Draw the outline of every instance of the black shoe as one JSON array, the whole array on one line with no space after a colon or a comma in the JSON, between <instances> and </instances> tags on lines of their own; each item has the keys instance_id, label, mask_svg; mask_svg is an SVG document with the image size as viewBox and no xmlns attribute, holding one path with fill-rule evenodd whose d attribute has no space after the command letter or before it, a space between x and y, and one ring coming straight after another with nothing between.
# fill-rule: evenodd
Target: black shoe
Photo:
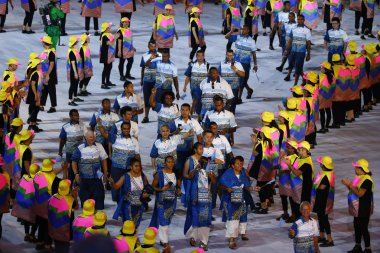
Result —
<instances>
[{"instance_id":1,"label":"black shoe","mask_svg":"<svg viewBox=\"0 0 380 253\"><path fill-rule=\"evenodd\" d=\"M77 106L79 105L74 102L75 101L70 101L68 104L68 105L73 106Z\"/></svg>"},{"instance_id":2,"label":"black shoe","mask_svg":"<svg viewBox=\"0 0 380 253\"><path fill-rule=\"evenodd\" d=\"M100 36L100 33L97 31L95 31L94 36Z\"/></svg>"},{"instance_id":3,"label":"black shoe","mask_svg":"<svg viewBox=\"0 0 380 253\"><path fill-rule=\"evenodd\" d=\"M37 118L36 121L37 122L42 122L42 120Z\"/></svg>"},{"instance_id":4,"label":"black shoe","mask_svg":"<svg viewBox=\"0 0 380 253\"><path fill-rule=\"evenodd\" d=\"M40 106L39 109L40 111L44 111L44 106Z\"/></svg>"},{"instance_id":5,"label":"black shoe","mask_svg":"<svg viewBox=\"0 0 380 253\"><path fill-rule=\"evenodd\" d=\"M64 32L59 35L61 36L65 36L69 35L65 32Z\"/></svg>"},{"instance_id":6,"label":"black shoe","mask_svg":"<svg viewBox=\"0 0 380 253\"><path fill-rule=\"evenodd\" d=\"M327 241L327 239L325 238L323 238L319 236L318 239L318 243L326 243Z\"/></svg>"},{"instance_id":7,"label":"black shoe","mask_svg":"<svg viewBox=\"0 0 380 253\"><path fill-rule=\"evenodd\" d=\"M356 30L355 35L360 35L359 31L357 31Z\"/></svg>"},{"instance_id":8,"label":"black shoe","mask_svg":"<svg viewBox=\"0 0 380 253\"><path fill-rule=\"evenodd\" d=\"M373 33L366 35L371 38L377 38L372 34Z\"/></svg>"},{"instance_id":9,"label":"black shoe","mask_svg":"<svg viewBox=\"0 0 380 253\"><path fill-rule=\"evenodd\" d=\"M6 30L2 30L4 29L0 30L0 33L6 33Z\"/></svg>"},{"instance_id":10,"label":"black shoe","mask_svg":"<svg viewBox=\"0 0 380 253\"><path fill-rule=\"evenodd\" d=\"M253 211L253 213L258 214L267 214L268 213L268 209L258 208L260 209L255 209L257 210Z\"/></svg>"},{"instance_id":11,"label":"black shoe","mask_svg":"<svg viewBox=\"0 0 380 253\"><path fill-rule=\"evenodd\" d=\"M341 125L339 126L343 126L347 125L343 122L339 124Z\"/></svg>"},{"instance_id":12,"label":"black shoe","mask_svg":"<svg viewBox=\"0 0 380 253\"><path fill-rule=\"evenodd\" d=\"M120 76L120 81L126 81L126 77L124 76Z\"/></svg>"},{"instance_id":13,"label":"black shoe","mask_svg":"<svg viewBox=\"0 0 380 253\"><path fill-rule=\"evenodd\" d=\"M28 32L26 30L22 30L22 33L26 34Z\"/></svg>"},{"instance_id":14,"label":"black shoe","mask_svg":"<svg viewBox=\"0 0 380 253\"><path fill-rule=\"evenodd\" d=\"M127 77L125 78L132 80L134 80L137 79L129 74L125 76Z\"/></svg>"},{"instance_id":15,"label":"black shoe","mask_svg":"<svg viewBox=\"0 0 380 253\"><path fill-rule=\"evenodd\" d=\"M43 129L39 128L38 126L34 125L32 128L33 131L37 133L42 132L43 132Z\"/></svg>"},{"instance_id":16,"label":"black shoe","mask_svg":"<svg viewBox=\"0 0 380 253\"><path fill-rule=\"evenodd\" d=\"M110 89L110 87L108 87L108 86L103 84L102 86L101 84L101 89Z\"/></svg>"},{"instance_id":17,"label":"black shoe","mask_svg":"<svg viewBox=\"0 0 380 253\"><path fill-rule=\"evenodd\" d=\"M326 129L323 128L319 130L318 129L317 133L322 133L323 134L327 132Z\"/></svg>"},{"instance_id":18,"label":"black shoe","mask_svg":"<svg viewBox=\"0 0 380 253\"><path fill-rule=\"evenodd\" d=\"M30 118L27 119L27 124L30 124Z\"/></svg>"},{"instance_id":19,"label":"black shoe","mask_svg":"<svg viewBox=\"0 0 380 253\"><path fill-rule=\"evenodd\" d=\"M372 250L370 249L364 249L363 253L372 253Z\"/></svg>"},{"instance_id":20,"label":"black shoe","mask_svg":"<svg viewBox=\"0 0 380 253\"><path fill-rule=\"evenodd\" d=\"M214 216L212 216L211 219L213 221L215 221L216 220Z\"/></svg>"},{"instance_id":21,"label":"black shoe","mask_svg":"<svg viewBox=\"0 0 380 253\"><path fill-rule=\"evenodd\" d=\"M364 35L362 35L359 37L363 40L367 40L366 39Z\"/></svg>"},{"instance_id":22,"label":"black shoe","mask_svg":"<svg viewBox=\"0 0 380 253\"><path fill-rule=\"evenodd\" d=\"M283 79L286 81L290 81L290 76L288 75Z\"/></svg>"},{"instance_id":23,"label":"black shoe","mask_svg":"<svg viewBox=\"0 0 380 253\"><path fill-rule=\"evenodd\" d=\"M360 245L355 245L353 249L351 251L347 251L347 253L363 253L362 249Z\"/></svg>"},{"instance_id":24,"label":"black shoe","mask_svg":"<svg viewBox=\"0 0 380 253\"><path fill-rule=\"evenodd\" d=\"M110 86L113 87L117 85L110 82L106 84L108 85L106 86Z\"/></svg>"},{"instance_id":25,"label":"black shoe","mask_svg":"<svg viewBox=\"0 0 380 253\"><path fill-rule=\"evenodd\" d=\"M238 105L243 103L242 100L243 99L238 99L237 102Z\"/></svg>"},{"instance_id":26,"label":"black shoe","mask_svg":"<svg viewBox=\"0 0 380 253\"><path fill-rule=\"evenodd\" d=\"M273 46L271 44L269 47L270 50L275 50Z\"/></svg>"},{"instance_id":27,"label":"black shoe","mask_svg":"<svg viewBox=\"0 0 380 253\"><path fill-rule=\"evenodd\" d=\"M280 67L276 67L276 71L277 69L280 73L281 72L283 71L283 67L279 66Z\"/></svg>"},{"instance_id":28,"label":"black shoe","mask_svg":"<svg viewBox=\"0 0 380 253\"><path fill-rule=\"evenodd\" d=\"M78 94L78 96L87 96L87 93L84 91L80 91Z\"/></svg>"},{"instance_id":29,"label":"black shoe","mask_svg":"<svg viewBox=\"0 0 380 253\"><path fill-rule=\"evenodd\" d=\"M261 49L259 48L257 48L256 51L261 51Z\"/></svg>"},{"instance_id":30,"label":"black shoe","mask_svg":"<svg viewBox=\"0 0 380 253\"><path fill-rule=\"evenodd\" d=\"M336 124L332 124L332 125L328 127L334 129L339 129L340 127L340 125Z\"/></svg>"},{"instance_id":31,"label":"black shoe","mask_svg":"<svg viewBox=\"0 0 380 253\"><path fill-rule=\"evenodd\" d=\"M144 117L142 121L140 122L143 123L148 123L149 122L149 118L148 117Z\"/></svg>"},{"instance_id":32,"label":"black shoe","mask_svg":"<svg viewBox=\"0 0 380 253\"><path fill-rule=\"evenodd\" d=\"M275 219L278 221L282 220L281 219L285 220L285 221L289 219L289 215L287 214L283 214Z\"/></svg>"},{"instance_id":33,"label":"black shoe","mask_svg":"<svg viewBox=\"0 0 380 253\"><path fill-rule=\"evenodd\" d=\"M264 31L263 36L267 36L267 33L265 32Z\"/></svg>"},{"instance_id":34,"label":"black shoe","mask_svg":"<svg viewBox=\"0 0 380 253\"><path fill-rule=\"evenodd\" d=\"M85 101L79 98L74 98L74 101L77 102L83 102Z\"/></svg>"},{"instance_id":35,"label":"black shoe","mask_svg":"<svg viewBox=\"0 0 380 253\"><path fill-rule=\"evenodd\" d=\"M348 120L350 119L345 119L345 123L351 123L355 121L355 120L353 117L352 119Z\"/></svg>"},{"instance_id":36,"label":"black shoe","mask_svg":"<svg viewBox=\"0 0 380 253\"><path fill-rule=\"evenodd\" d=\"M85 95L92 95L92 93L91 93L86 90L87 91L83 91L87 94Z\"/></svg>"},{"instance_id":37,"label":"black shoe","mask_svg":"<svg viewBox=\"0 0 380 253\"><path fill-rule=\"evenodd\" d=\"M28 31L25 33L30 34L34 34L36 32L32 30Z\"/></svg>"},{"instance_id":38,"label":"black shoe","mask_svg":"<svg viewBox=\"0 0 380 253\"><path fill-rule=\"evenodd\" d=\"M247 99L251 99L253 93L253 89L251 87L248 91L246 98Z\"/></svg>"},{"instance_id":39,"label":"black shoe","mask_svg":"<svg viewBox=\"0 0 380 253\"><path fill-rule=\"evenodd\" d=\"M56 111L56 109L52 107L46 112L49 113L55 113Z\"/></svg>"},{"instance_id":40,"label":"black shoe","mask_svg":"<svg viewBox=\"0 0 380 253\"><path fill-rule=\"evenodd\" d=\"M319 247L333 247L334 246L334 242L332 241L327 241L326 239L326 241L320 244Z\"/></svg>"}]
</instances>

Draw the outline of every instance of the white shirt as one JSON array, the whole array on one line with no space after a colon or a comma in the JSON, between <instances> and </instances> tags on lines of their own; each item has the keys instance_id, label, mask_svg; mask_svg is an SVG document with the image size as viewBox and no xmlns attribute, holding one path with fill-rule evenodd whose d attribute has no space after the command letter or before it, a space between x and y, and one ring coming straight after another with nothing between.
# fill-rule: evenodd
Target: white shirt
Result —
<instances>
[{"instance_id":1,"label":"white shirt","mask_svg":"<svg viewBox=\"0 0 380 253\"><path fill-rule=\"evenodd\" d=\"M295 222L291 228L296 231L296 235L295 237L299 238L303 237L316 236L314 237L319 236L319 232L318 225L315 219L309 218L309 221L304 221L302 217Z\"/></svg>"},{"instance_id":2,"label":"white shirt","mask_svg":"<svg viewBox=\"0 0 380 253\"><path fill-rule=\"evenodd\" d=\"M257 49L255 41L249 36L243 37L245 36L238 35L237 39L235 43L235 52L234 57L235 61L241 63L249 64L251 63L252 53L253 52L257 51ZM237 68L238 64L235 63Z\"/></svg>"},{"instance_id":3,"label":"white shirt","mask_svg":"<svg viewBox=\"0 0 380 253\"><path fill-rule=\"evenodd\" d=\"M213 98L216 94L217 95L221 96L225 102L228 100L235 98L231 88L231 87L227 82L227 81L222 78L219 77L214 83L214 88L212 87L212 83L211 79L207 78L202 81L200 85L200 88L202 92L202 110L207 111L212 109L213 107Z\"/></svg>"},{"instance_id":4,"label":"white shirt","mask_svg":"<svg viewBox=\"0 0 380 253\"><path fill-rule=\"evenodd\" d=\"M131 96L127 97L126 98L124 91L123 93L119 95L115 98L115 102L113 108L117 110L125 106L130 106L132 109L137 110L142 109L144 106L144 104L140 96L136 94L132 94Z\"/></svg>"},{"instance_id":5,"label":"white shirt","mask_svg":"<svg viewBox=\"0 0 380 253\"><path fill-rule=\"evenodd\" d=\"M224 155L228 154L232 152L232 149L230 144L227 138L223 135L217 135L213 140L212 144L221 151L223 155Z\"/></svg>"},{"instance_id":6,"label":"white shirt","mask_svg":"<svg viewBox=\"0 0 380 253\"><path fill-rule=\"evenodd\" d=\"M130 136L135 138L138 139L139 133L139 128L137 123L131 120L129 123L130 123L131 127L130 132ZM125 120L120 120L114 124L114 128L115 126L117 130L116 134L119 135L121 134L121 126L124 121Z\"/></svg>"},{"instance_id":7,"label":"white shirt","mask_svg":"<svg viewBox=\"0 0 380 253\"><path fill-rule=\"evenodd\" d=\"M228 62L222 61L219 68L222 79L223 77L230 85L232 90L233 89L237 89L239 88L240 78L237 74L231 67L232 63L230 62ZM243 67L240 62L234 61L234 66L240 71L245 72Z\"/></svg>"},{"instance_id":8,"label":"white shirt","mask_svg":"<svg viewBox=\"0 0 380 253\"><path fill-rule=\"evenodd\" d=\"M173 78L174 78L178 76L178 70L177 68L171 61L167 62L163 62L161 57L160 57L153 59L151 63L155 66L156 70L156 86L161 86L158 88L167 89L171 89L171 87L173 83Z\"/></svg>"},{"instance_id":9,"label":"white shirt","mask_svg":"<svg viewBox=\"0 0 380 253\"><path fill-rule=\"evenodd\" d=\"M216 112L215 110L207 111L203 119L203 124L207 127L211 122L215 122L220 130L224 129L228 129L237 127L237 125L234 114L233 113L225 109L220 112Z\"/></svg>"},{"instance_id":10,"label":"white shirt","mask_svg":"<svg viewBox=\"0 0 380 253\"><path fill-rule=\"evenodd\" d=\"M222 161L224 161L224 157L220 149L219 149L214 146L206 147L206 145L204 145L203 153L202 156L205 157L210 158L214 158L211 160L214 160L216 158Z\"/></svg>"}]
</instances>

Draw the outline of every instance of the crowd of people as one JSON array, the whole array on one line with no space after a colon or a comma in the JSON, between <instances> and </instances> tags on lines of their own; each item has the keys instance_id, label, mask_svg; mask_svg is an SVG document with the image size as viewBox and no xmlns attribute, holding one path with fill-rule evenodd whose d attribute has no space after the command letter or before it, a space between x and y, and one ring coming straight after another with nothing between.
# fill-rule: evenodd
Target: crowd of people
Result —
<instances>
[{"instance_id":1,"label":"crowd of people","mask_svg":"<svg viewBox=\"0 0 380 253\"><path fill-rule=\"evenodd\" d=\"M156 242L157 236L164 252L171 252L170 239L171 223L178 204L186 208L184 231L192 247L199 247L194 252L207 251L213 209L220 207L230 249L237 249L237 239L248 240L247 232L248 212L266 215L274 202L273 195L278 185L283 214L276 219L293 224L289 230L289 237L293 239L295 253L320 252L320 247L334 247L329 217L334 205L335 177L333 159L327 155L318 158L319 172L314 168L311 151L317 144L317 135L345 126L371 110L380 100L380 44L366 43L359 51L357 45L340 27L343 6L341 1L324 1L324 14L327 30L324 40L328 54L319 71L303 72L303 63L311 58L311 32L318 24L318 6L316 1L250 1L243 12L243 5L235 0L225 0L222 4L224 22L221 30L227 41L225 57L216 67L205 60L206 45L204 29L200 18L203 8L203 1L185 1L185 7L190 19L188 31L190 52L185 83L180 92L177 67L170 59L170 50L177 35L174 18L174 9L170 1L156 1L154 8L155 19L147 52L141 58L141 85L143 89L143 97L135 93L131 70L134 60L135 49L130 25L136 1L115 1L115 11L121 13L120 26L115 34L111 33L112 23L104 22L98 33L98 19L100 15L102 1L83 1L82 15L86 17L86 34L69 38L66 68L69 87L69 105L77 108L83 100L80 96L89 96L88 86L94 73L91 57L89 29L90 17L94 17L95 35L100 35L100 62L103 66L101 89L109 89L116 85L110 81L113 61L119 57L118 69L124 90L112 101L108 98L101 99L101 110L94 112L88 127L80 123L80 109L71 109L69 113L70 120L62 126L59 134L58 155L64 159L61 168L54 169L54 160L44 159L40 167L36 162L30 145L40 131L38 113L43 110L49 95L52 107L46 113L55 113L57 104L57 59L54 39L48 35L41 38L42 53L30 53L24 81L20 81L15 72L20 64L16 58L9 58L2 80L0 95L0 138L0 223L4 213L11 212L25 228L25 241L35 243L37 250L49 249L59 253L69 253L70 241L79 242L98 235L112 237L117 252L159 252ZM261 115L261 127L253 129L251 136L253 148L249 160L233 152L237 125L234 113L239 110L245 87L248 99L252 97L253 90L248 84L249 74L258 70L257 50L258 20L260 14L264 29L270 28L269 48L274 49L273 42L277 32L282 50L281 65L275 68L281 72L288 61L286 81L290 80L294 69L294 85L277 112L264 111ZM362 158L352 163L356 178L341 180L348 190L349 213L354 217L355 245L349 253L372 252L368 227L373 208L374 183L368 161ZM157 138L153 140L150 154L154 177L151 182L142 167L139 142L139 123L149 123L150 108L158 115ZM123 224L119 235L111 235L106 227L107 216L103 211L106 190L111 191L115 203L113 219L122 220ZM375 37L372 33L374 2L363 0L357 19L364 18L361 38ZM143 215L148 209L151 196L155 196L153 214L141 245L137 235ZM190 84L192 103L175 104ZM24 101L28 106L28 119L22 119L19 111ZM60 1L61 9L69 14L69 1ZM258 192L259 203L254 203L252 192ZM0 32L3 28L6 14L2 14ZM31 23L25 27L27 34L32 32ZM317 214L317 220L310 217L310 211ZM80 205L84 212L75 215ZM364 251L361 244L362 236L365 244ZM22 129L25 123L29 124L28 129ZM244 168L245 159L249 165Z\"/></svg>"}]
</instances>

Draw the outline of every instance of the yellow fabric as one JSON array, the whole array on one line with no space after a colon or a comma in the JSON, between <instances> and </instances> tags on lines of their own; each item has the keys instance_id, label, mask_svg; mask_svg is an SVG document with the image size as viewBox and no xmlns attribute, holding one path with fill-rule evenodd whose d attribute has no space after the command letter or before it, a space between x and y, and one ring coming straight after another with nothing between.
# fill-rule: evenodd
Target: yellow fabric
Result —
<instances>
[{"instance_id":1,"label":"yellow fabric","mask_svg":"<svg viewBox=\"0 0 380 253\"><path fill-rule=\"evenodd\" d=\"M22 169L23 156L25 152L28 148L31 150L29 146L28 145L20 144L19 147L19 151L20 157L19 164ZM30 164L33 164L34 162L34 155L32 151L31 152L32 156L31 159Z\"/></svg>"},{"instance_id":2,"label":"yellow fabric","mask_svg":"<svg viewBox=\"0 0 380 253\"><path fill-rule=\"evenodd\" d=\"M298 163L299 167L297 168L301 168L302 166L302 165L306 164L310 164L312 169L312 179L314 179L314 167L311 156L309 156L305 158L298 158ZM303 178L302 175L299 177Z\"/></svg>"},{"instance_id":3,"label":"yellow fabric","mask_svg":"<svg viewBox=\"0 0 380 253\"><path fill-rule=\"evenodd\" d=\"M136 246L136 241L137 243L138 237L136 236L127 236L119 235L115 237L120 240L125 240L125 242L129 245L130 251L133 251Z\"/></svg>"},{"instance_id":4,"label":"yellow fabric","mask_svg":"<svg viewBox=\"0 0 380 253\"><path fill-rule=\"evenodd\" d=\"M101 235L108 236L109 232L108 230L104 228L94 229L91 227L89 228L87 228L85 233L90 233L92 235Z\"/></svg>"},{"instance_id":5,"label":"yellow fabric","mask_svg":"<svg viewBox=\"0 0 380 253\"><path fill-rule=\"evenodd\" d=\"M41 176L43 175L47 181L48 185L48 191L51 196L52 193L52 184L56 176L55 172L53 171L49 172L45 172L41 171L36 174L37 175Z\"/></svg>"},{"instance_id":6,"label":"yellow fabric","mask_svg":"<svg viewBox=\"0 0 380 253\"><path fill-rule=\"evenodd\" d=\"M372 192L374 192L374 188L375 184L373 180L370 175L366 175L368 174L364 175L360 175L359 178L360 176L360 181L357 186L358 191L361 187L361 186L364 182L364 181L368 179L369 180L372 182Z\"/></svg>"},{"instance_id":7,"label":"yellow fabric","mask_svg":"<svg viewBox=\"0 0 380 253\"><path fill-rule=\"evenodd\" d=\"M322 170L320 171L321 175L319 182L315 182L316 184L316 188L317 190L324 177L327 177L328 180L331 184L331 178L333 174L333 171L328 171ZM331 188L331 185L330 186Z\"/></svg>"}]
</instances>

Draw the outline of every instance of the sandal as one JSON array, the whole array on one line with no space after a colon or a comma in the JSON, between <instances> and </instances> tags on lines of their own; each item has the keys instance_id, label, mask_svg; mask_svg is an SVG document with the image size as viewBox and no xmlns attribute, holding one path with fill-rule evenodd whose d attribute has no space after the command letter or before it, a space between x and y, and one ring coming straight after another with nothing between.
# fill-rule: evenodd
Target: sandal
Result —
<instances>
[{"instance_id":1,"label":"sandal","mask_svg":"<svg viewBox=\"0 0 380 253\"><path fill-rule=\"evenodd\" d=\"M190 242L189 242L192 247L195 247L196 246L196 242L194 238L190 238Z\"/></svg>"},{"instance_id":2,"label":"sandal","mask_svg":"<svg viewBox=\"0 0 380 253\"><path fill-rule=\"evenodd\" d=\"M233 250L235 250L237 247L235 240L230 240L229 243L229 248Z\"/></svg>"},{"instance_id":3,"label":"sandal","mask_svg":"<svg viewBox=\"0 0 380 253\"><path fill-rule=\"evenodd\" d=\"M200 242L199 247L203 249L204 251L208 251L207 245L202 242Z\"/></svg>"},{"instance_id":4,"label":"sandal","mask_svg":"<svg viewBox=\"0 0 380 253\"><path fill-rule=\"evenodd\" d=\"M243 241L247 241L250 239L244 234L243 235L242 233L241 238Z\"/></svg>"}]
</instances>

